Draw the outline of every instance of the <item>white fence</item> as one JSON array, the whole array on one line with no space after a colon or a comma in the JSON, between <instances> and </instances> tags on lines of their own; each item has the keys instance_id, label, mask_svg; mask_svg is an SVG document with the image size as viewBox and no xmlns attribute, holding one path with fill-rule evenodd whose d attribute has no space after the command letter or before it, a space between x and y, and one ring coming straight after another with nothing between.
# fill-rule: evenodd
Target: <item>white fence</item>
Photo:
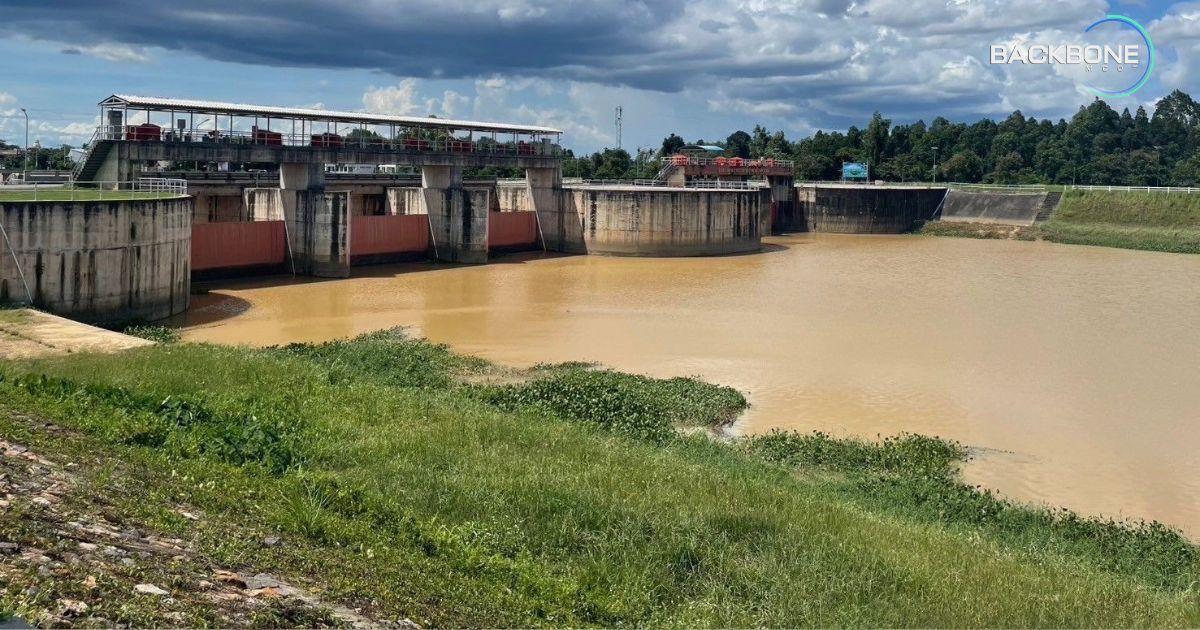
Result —
<instances>
[{"instance_id":1,"label":"white fence","mask_svg":"<svg viewBox=\"0 0 1200 630\"><path fill-rule=\"evenodd\" d=\"M1200 187L1173 187L1169 186L1165 187L1157 186L1115 186L1093 185L1072 185L1066 188L1073 190L1106 191L1104 192L1134 192L1191 194L1200 193Z\"/></svg>"},{"instance_id":2,"label":"white fence","mask_svg":"<svg viewBox=\"0 0 1200 630\"><path fill-rule=\"evenodd\" d=\"M98 181L55 183L34 183L6 186L0 186L0 201L76 201L159 198L188 195L187 180L168 178L139 178L135 180L115 181Z\"/></svg>"}]
</instances>

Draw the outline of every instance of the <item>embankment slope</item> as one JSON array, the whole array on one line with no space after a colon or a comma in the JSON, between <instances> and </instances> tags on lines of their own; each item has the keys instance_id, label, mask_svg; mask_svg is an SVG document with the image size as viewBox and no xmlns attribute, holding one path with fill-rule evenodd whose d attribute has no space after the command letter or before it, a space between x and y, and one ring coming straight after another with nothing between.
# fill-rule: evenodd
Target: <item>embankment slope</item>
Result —
<instances>
[{"instance_id":1,"label":"embankment slope","mask_svg":"<svg viewBox=\"0 0 1200 630\"><path fill-rule=\"evenodd\" d=\"M1041 238L1056 242L1182 253L1200 253L1200 194L1192 194L1157 192L1121 192L1068 190L1050 220L1039 228Z\"/></svg>"},{"instance_id":2,"label":"embankment slope","mask_svg":"<svg viewBox=\"0 0 1200 630\"><path fill-rule=\"evenodd\" d=\"M91 355L0 363L0 438L73 475L53 492L6 494L0 536L17 548L0 556L0 609L46 625L240 625L217 599L234 596L217 570L273 576L380 623L408 618L428 626L1194 626L1200 623L1197 548L1161 526L1135 530L1006 504L952 479L958 446L927 438L904 438L877 445L812 436L777 436L734 446L674 433L671 425L718 423L746 403L738 393L687 379L654 380L569 365L485 379L500 368L391 332L350 341L259 350L190 344L160 344L115 355ZM54 533L65 522L92 522L96 514L132 540L175 540L188 571L118 562L106 547L124 548L124 539L88 541L89 548ZM312 617L278 593L261 625L312 625ZM144 581L164 593L134 591ZM15 459L13 479L26 478Z\"/></svg>"}]
</instances>

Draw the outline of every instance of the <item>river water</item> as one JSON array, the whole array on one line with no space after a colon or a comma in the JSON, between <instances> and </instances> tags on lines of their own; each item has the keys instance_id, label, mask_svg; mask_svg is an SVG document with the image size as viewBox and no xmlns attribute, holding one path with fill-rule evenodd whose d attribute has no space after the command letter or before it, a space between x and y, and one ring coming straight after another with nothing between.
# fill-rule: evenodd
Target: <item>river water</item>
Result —
<instances>
[{"instance_id":1,"label":"river water","mask_svg":"<svg viewBox=\"0 0 1200 630\"><path fill-rule=\"evenodd\" d=\"M177 321L188 340L259 345L331 339L398 325L462 351L516 366L571 360L596 361L618 369L658 376L692 375L740 389L753 404L734 429L755 434L777 427L870 437L912 431L952 438L975 448L964 477L1016 499L1067 507L1089 514L1161 520L1200 538L1200 257L1041 243L902 236L803 235L771 238L764 253L716 258L666 259L513 255L484 266L403 265L357 268L353 279L324 281L278 278L223 282L194 300L192 311Z\"/></svg>"}]
</instances>

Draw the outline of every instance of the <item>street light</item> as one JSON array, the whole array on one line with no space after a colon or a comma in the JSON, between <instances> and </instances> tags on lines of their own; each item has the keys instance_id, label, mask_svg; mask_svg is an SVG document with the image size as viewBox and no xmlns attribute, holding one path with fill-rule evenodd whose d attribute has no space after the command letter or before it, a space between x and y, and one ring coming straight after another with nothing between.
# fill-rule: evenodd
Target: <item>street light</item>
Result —
<instances>
[{"instance_id":1,"label":"street light","mask_svg":"<svg viewBox=\"0 0 1200 630\"><path fill-rule=\"evenodd\" d=\"M932 177L933 181L931 182L936 184L936 178L937 152L940 147L933 146L933 160L932 171L933 169Z\"/></svg>"},{"instance_id":2,"label":"street light","mask_svg":"<svg viewBox=\"0 0 1200 630\"><path fill-rule=\"evenodd\" d=\"M20 111L25 115L25 147L23 165L23 174L22 179L23 181L28 179L28 164L29 142L29 118L27 110L24 108L20 108Z\"/></svg>"}]
</instances>

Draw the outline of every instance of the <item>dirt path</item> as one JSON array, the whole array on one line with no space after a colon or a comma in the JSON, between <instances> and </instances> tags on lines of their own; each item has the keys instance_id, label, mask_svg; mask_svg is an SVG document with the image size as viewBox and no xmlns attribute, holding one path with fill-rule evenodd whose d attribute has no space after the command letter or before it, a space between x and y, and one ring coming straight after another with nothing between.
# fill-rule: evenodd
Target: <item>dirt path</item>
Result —
<instances>
[{"instance_id":1,"label":"dirt path","mask_svg":"<svg viewBox=\"0 0 1200 630\"><path fill-rule=\"evenodd\" d=\"M0 310L0 359L19 359L61 355L80 352L113 352L152 344L153 342L92 326L50 314L30 309Z\"/></svg>"}]
</instances>

